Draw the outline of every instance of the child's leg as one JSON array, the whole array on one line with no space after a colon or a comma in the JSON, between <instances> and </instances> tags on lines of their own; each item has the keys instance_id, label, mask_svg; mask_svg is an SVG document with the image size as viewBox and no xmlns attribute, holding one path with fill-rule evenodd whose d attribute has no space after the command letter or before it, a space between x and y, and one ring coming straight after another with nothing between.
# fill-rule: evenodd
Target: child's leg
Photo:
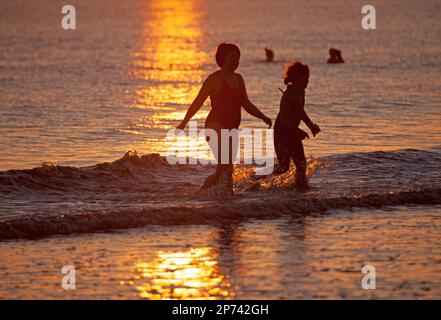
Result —
<instances>
[{"instance_id":1,"label":"child's leg","mask_svg":"<svg viewBox=\"0 0 441 320\"><path fill-rule=\"evenodd\" d=\"M285 173L289 170L291 158L291 152L292 154L290 143L287 141L280 140L275 138L275 150L277 158L277 164L273 170L273 174L278 175Z\"/></svg>"},{"instance_id":2,"label":"child's leg","mask_svg":"<svg viewBox=\"0 0 441 320\"><path fill-rule=\"evenodd\" d=\"M301 140L295 140L293 144L292 149L291 157L296 167L296 179L295 184L300 187L307 186L306 171L307 167L306 156L305 156L303 144Z\"/></svg>"}]
</instances>

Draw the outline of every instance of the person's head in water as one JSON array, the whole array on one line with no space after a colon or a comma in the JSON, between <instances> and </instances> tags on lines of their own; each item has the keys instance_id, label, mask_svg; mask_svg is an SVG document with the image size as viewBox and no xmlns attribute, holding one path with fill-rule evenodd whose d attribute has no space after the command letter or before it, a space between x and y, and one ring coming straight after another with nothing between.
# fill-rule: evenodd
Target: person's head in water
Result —
<instances>
[{"instance_id":1,"label":"person's head in water","mask_svg":"<svg viewBox=\"0 0 441 320\"><path fill-rule=\"evenodd\" d=\"M287 65L283 76L284 83L287 85L291 83L293 85L300 88L305 89L307 86L309 82L309 67L306 65L298 61L294 61L296 62L292 62Z\"/></svg>"},{"instance_id":2,"label":"person's head in water","mask_svg":"<svg viewBox=\"0 0 441 320\"><path fill-rule=\"evenodd\" d=\"M228 43L223 43L218 45L215 57L216 57L216 61L219 67L228 71L233 72L237 69L239 65L240 55L240 51L238 46L234 44Z\"/></svg>"}]
</instances>

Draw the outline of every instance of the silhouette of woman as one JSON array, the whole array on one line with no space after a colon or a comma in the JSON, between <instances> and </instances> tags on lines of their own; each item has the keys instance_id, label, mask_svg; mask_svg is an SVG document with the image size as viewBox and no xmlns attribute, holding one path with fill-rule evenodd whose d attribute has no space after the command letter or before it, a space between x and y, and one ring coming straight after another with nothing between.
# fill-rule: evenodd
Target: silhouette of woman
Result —
<instances>
[{"instance_id":1,"label":"silhouette of woman","mask_svg":"<svg viewBox=\"0 0 441 320\"><path fill-rule=\"evenodd\" d=\"M217 47L217 51L215 56L217 64L220 69L209 75L203 83L198 95L190 106L184 118L177 128L183 130L188 122L197 112L204 103L207 98L210 97L212 107L205 121L205 128L214 130L217 138L217 143L207 135L207 140L218 163L215 174L208 177L205 181L202 189L208 188L217 184L220 178L225 175L231 190L232 190L232 179L233 163L237 149L237 143L228 143L227 151L223 151L223 142L221 138L221 130L225 133L225 129L231 131L239 127L241 119L241 106L250 114L262 120L271 128L272 123L271 119L267 117L249 100L246 89L244 79L240 74L235 72L239 65L240 55L240 50L235 44L223 43ZM222 155L222 152L228 152L228 155ZM229 161L223 161L226 157Z\"/></svg>"}]
</instances>

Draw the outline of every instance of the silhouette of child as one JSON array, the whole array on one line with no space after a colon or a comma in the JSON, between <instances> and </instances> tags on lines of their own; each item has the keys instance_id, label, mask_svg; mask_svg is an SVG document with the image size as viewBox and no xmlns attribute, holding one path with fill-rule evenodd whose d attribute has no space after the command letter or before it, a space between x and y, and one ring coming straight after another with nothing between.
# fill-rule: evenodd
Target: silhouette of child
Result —
<instances>
[{"instance_id":1,"label":"silhouette of child","mask_svg":"<svg viewBox=\"0 0 441 320\"><path fill-rule=\"evenodd\" d=\"M274 170L274 174L282 174L289 170L291 158L296 166L295 183L295 189L302 192L308 188L306 173L307 165L302 140L309 137L307 133L299 128L300 122L303 121L311 131L314 137L320 132L319 126L313 123L304 110L305 98L305 90L309 81L309 67L299 62L293 62L287 65L283 78L287 87L283 94L280 104L280 109L275 122L274 129L274 144L278 163Z\"/></svg>"}]
</instances>

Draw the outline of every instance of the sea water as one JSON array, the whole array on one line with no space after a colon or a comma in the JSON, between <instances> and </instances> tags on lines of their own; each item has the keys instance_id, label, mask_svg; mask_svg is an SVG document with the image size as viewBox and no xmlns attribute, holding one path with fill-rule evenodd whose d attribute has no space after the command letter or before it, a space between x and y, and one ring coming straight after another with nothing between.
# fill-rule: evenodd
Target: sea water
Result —
<instances>
[{"instance_id":1,"label":"sea water","mask_svg":"<svg viewBox=\"0 0 441 320\"><path fill-rule=\"evenodd\" d=\"M377 30L362 30L362 1L207 1L75 1L77 30L61 29L61 5L52 1L17 1L0 3L0 201L0 284L0 297L57 298L91 297L102 298L395 298L440 298L440 249L439 232L441 165L440 23L437 15L441 5L437 2L391 1L375 3L377 14ZM323 131L316 138L305 141L311 191L301 195L290 190L293 170L281 177L265 177L256 184L248 166L235 167L234 196L224 199L196 194L201 183L215 170L213 165L170 165L165 158L168 149L167 132L179 123L207 75L216 70L214 51L219 42L236 42L242 51L238 72L243 75L251 101L274 120L283 88L281 74L286 62L296 59L308 64L312 73L306 93L306 110ZM69 292L60 287L62 266L74 263L83 274L76 291ZM360 286L363 265L373 265L378 272L377 289L368 292ZM326 65L329 47L341 49L345 64ZM189 273L187 269L201 271L195 282L188 279L176 287L168 279ZM243 112L242 128L264 128L264 123ZM264 46L275 50L275 62L264 63ZM209 110L209 101L194 118L202 125ZM173 267L160 270L165 262Z\"/></svg>"}]
</instances>

